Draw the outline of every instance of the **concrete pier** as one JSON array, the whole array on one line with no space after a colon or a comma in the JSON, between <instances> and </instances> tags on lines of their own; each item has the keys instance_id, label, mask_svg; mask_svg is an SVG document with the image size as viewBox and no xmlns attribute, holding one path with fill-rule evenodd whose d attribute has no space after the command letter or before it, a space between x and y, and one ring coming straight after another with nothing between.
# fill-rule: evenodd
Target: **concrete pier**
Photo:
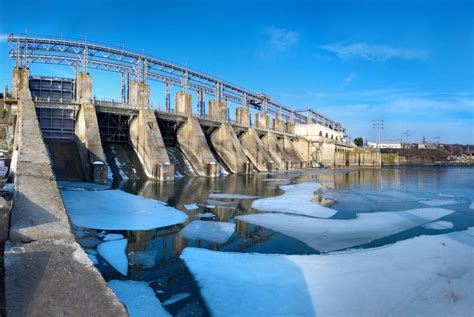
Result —
<instances>
[{"instance_id":1,"label":"concrete pier","mask_svg":"<svg viewBox=\"0 0 474 317\"><path fill-rule=\"evenodd\" d=\"M130 141L142 164L145 172L148 178L158 180L170 180L174 179L174 165L170 162L153 109L149 109L149 87L143 83L132 82L129 99L134 101L139 108L139 113L130 126L129 132L130 134Z\"/></svg>"},{"instance_id":2,"label":"concrete pier","mask_svg":"<svg viewBox=\"0 0 474 317\"><path fill-rule=\"evenodd\" d=\"M257 133L253 128L249 128L246 132L244 132L240 138L241 145L244 152L248 158L253 164L255 168L259 171L272 171L274 168L274 163L271 157L267 151L264 145L260 139Z\"/></svg>"},{"instance_id":3,"label":"concrete pier","mask_svg":"<svg viewBox=\"0 0 474 317\"><path fill-rule=\"evenodd\" d=\"M279 132L286 133L287 128L286 123L277 118L273 118L272 121L272 126L273 130Z\"/></svg>"},{"instance_id":4,"label":"concrete pier","mask_svg":"<svg viewBox=\"0 0 474 317\"><path fill-rule=\"evenodd\" d=\"M75 134L75 141L77 143L85 178L89 181L93 181L99 183L105 183L107 180L107 164L101 141L100 134L95 107L91 102L92 90L92 80L91 75L78 72L76 80L76 100L81 106L76 119Z\"/></svg>"},{"instance_id":5,"label":"concrete pier","mask_svg":"<svg viewBox=\"0 0 474 317\"><path fill-rule=\"evenodd\" d=\"M43 140L28 84L28 70L16 70L19 80L18 87L18 115L16 128L14 149L17 160L13 162L14 176L14 204L11 213L9 240L6 244L4 260L6 309L8 316L73 316L80 315L127 316L125 309L107 285L84 251L75 241L66 211L57 186L46 147Z\"/></svg>"},{"instance_id":6,"label":"concrete pier","mask_svg":"<svg viewBox=\"0 0 474 317\"><path fill-rule=\"evenodd\" d=\"M186 93L183 91L179 91L176 93L175 100L175 113L180 115L191 116L192 114L192 97L190 94Z\"/></svg>"},{"instance_id":7,"label":"concrete pier","mask_svg":"<svg viewBox=\"0 0 474 317\"><path fill-rule=\"evenodd\" d=\"M222 122L226 121L227 113L227 105L225 102L216 100L210 100L208 104L208 109L209 119Z\"/></svg>"},{"instance_id":8,"label":"concrete pier","mask_svg":"<svg viewBox=\"0 0 474 317\"><path fill-rule=\"evenodd\" d=\"M301 167L304 163L302 163L303 159L300 155L292 141L285 135L279 142L282 149L283 149L286 154L287 169L289 169L297 167Z\"/></svg>"},{"instance_id":9,"label":"concrete pier","mask_svg":"<svg viewBox=\"0 0 474 317\"><path fill-rule=\"evenodd\" d=\"M250 126L250 112L248 108L246 107L240 107L236 108L236 123L243 126Z\"/></svg>"},{"instance_id":10,"label":"concrete pier","mask_svg":"<svg viewBox=\"0 0 474 317\"><path fill-rule=\"evenodd\" d=\"M270 118L266 115L260 113L256 113L258 114L255 114L255 126L256 128L267 129L269 128Z\"/></svg>"},{"instance_id":11,"label":"concrete pier","mask_svg":"<svg viewBox=\"0 0 474 317\"><path fill-rule=\"evenodd\" d=\"M220 166L214 157L209 147L205 136L197 119L192 117L189 117L186 122L179 129L177 133L177 141L182 151L192 166L195 172L200 176L215 177L219 176Z\"/></svg>"},{"instance_id":12,"label":"concrete pier","mask_svg":"<svg viewBox=\"0 0 474 317\"><path fill-rule=\"evenodd\" d=\"M231 125L223 122L219 128L211 134L210 139L215 150L221 159L230 171L232 173L240 173L249 174L251 171L249 162L235 133Z\"/></svg>"},{"instance_id":13,"label":"concrete pier","mask_svg":"<svg viewBox=\"0 0 474 317\"><path fill-rule=\"evenodd\" d=\"M275 135L270 131L264 135L261 139L262 142L275 164L275 168L280 169L285 169L285 163L288 159L286 154Z\"/></svg>"}]
</instances>

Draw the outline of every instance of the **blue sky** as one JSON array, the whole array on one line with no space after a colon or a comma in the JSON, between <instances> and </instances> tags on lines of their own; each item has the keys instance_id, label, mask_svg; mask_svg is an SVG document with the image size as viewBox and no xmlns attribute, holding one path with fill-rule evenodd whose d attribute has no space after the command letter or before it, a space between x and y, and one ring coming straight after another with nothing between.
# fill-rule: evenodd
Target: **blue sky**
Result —
<instances>
[{"instance_id":1,"label":"blue sky","mask_svg":"<svg viewBox=\"0 0 474 317\"><path fill-rule=\"evenodd\" d=\"M240 1L236 2L212 1L72 1L0 1L0 85L9 84L12 64L7 55L9 47L5 40L5 33L20 33L39 34L79 38L125 47L191 67L208 73L257 92L265 92L274 99L295 108L312 108L342 123L352 137L363 136L373 140L372 119L384 119L383 139L401 139L405 130L412 130L410 140L418 140L425 136L429 141L439 136L442 143L474 143L474 1ZM113 73L94 73L94 93L99 97L120 98L120 78ZM73 71L69 68L33 65L30 73L73 77ZM164 88L158 83L152 83L152 101L154 105L164 106Z\"/></svg>"}]
</instances>

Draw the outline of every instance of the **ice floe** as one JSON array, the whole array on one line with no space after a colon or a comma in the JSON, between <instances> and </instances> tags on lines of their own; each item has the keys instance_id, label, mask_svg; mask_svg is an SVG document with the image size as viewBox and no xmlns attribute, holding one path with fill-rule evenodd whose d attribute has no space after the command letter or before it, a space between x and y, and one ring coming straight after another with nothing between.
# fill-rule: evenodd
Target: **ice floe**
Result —
<instances>
[{"instance_id":1,"label":"ice floe","mask_svg":"<svg viewBox=\"0 0 474 317\"><path fill-rule=\"evenodd\" d=\"M171 316L163 307L151 288L147 282L139 281L132 281L112 280L108 282L109 287L114 291L118 298L126 307L130 317L142 317L155 316L159 317L164 316Z\"/></svg>"},{"instance_id":2,"label":"ice floe","mask_svg":"<svg viewBox=\"0 0 474 317\"><path fill-rule=\"evenodd\" d=\"M457 200L453 199L434 199L430 200L421 200L420 203L433 207L445 206L448 205L457 204L458 202Z\"/></svg>"},{"instance_id":3,"label":"ice floe","mask_svg":"<svg viewBox=\"0 0 474 317\"><path fill-rule=\"evenodd\" d=\"M428 223L422 226L427 229L439 230L443 230L452 229L454 226L454 224L450 222L446 221L438 221L434 222Z\"/></svg>"},{"instance_id":4,"label":"ice floe","mask_svg":"<svg viewBox=\"0 0 474 317\"><path fill-rule=\"evenodd\" d=\"M234 194L216 193L211 193L210 195L209 193L209 198L224 199L255 199L260 197L261 196L257 196L238 194Z\"/></svg>"},{"instance_id":5,"label":"ice floe","mask_svg":"<svg viewBox=\"0 0 474 317\"><path fill-rule=\"evenodd\" d=\"M236 217L236 219L271 229L302 241L311 247L322 252L337 250L360 245L428 223L450 214L455 211L439 208L421 208L411 210L392 212L364 213L359 213L355 219L342 220L336 219L321 219L292 215L272 213L245 215Z\"/></svg>"},{"instance_id":6,"label":"ice floe","mask_svg":"<svg viewBox=\"0 0 474 317\"><path fill-rule=\"evenodd\" d=\"M273 255L219 252L202 249L186 248L181 256L201 287L201 293L213 316L424 316L472 316L474 299L474 265L474 228L465 231L436 235L422 236L398 242L387 247L321 255Z\"/></svg>"},{"instance_id":7,"label":"ice floe","mask_svg":"<svg viewBox=\"0 0 474 317\"><path fill-rule=\"evenodd\" d=\"M105 190L101 191L86 191L82 192L74 191L62 191L61 193L71 220L74 225L82 227L106 230L148 230L156 228L170 226L184 222L188 217L185 213L174 208L166 206L161 202L151 199L147 199L141 196L133 195L120 190Z\"/></svg>"},{"instance_id":8,"label":"ice floe","mask_svg":"<svg viewBox=\"0 0 474 317\"><path fill-rule=\"evenodd\" d=\"M235 230L235 223L218 222L210 221L195 220L189 224L178 233L186 239L199 240L203 240L220 244L227 242L230 237L231 237Z\"/></svg>"},{"instance_id":9,"label":"ice floe","mask_svg":"<svg viewBox=\"0 0 474 317\"><path fill-rule=\"evenodd\" d=\"M232 202L221 201L217 200L208 200L206 201L208 205L219 206L223 206L232 204Z\"/></svg>"},{"instance_id":10,"label":"ice floe","mask_svg":"<svg viewBox=\"0 0 474 317\"><path fill-rule=\"evenodd\" d=\"M163 303L164 306L170 305L180 301L184 299L189 297L191 295L188 293L180 293L182 294L177 294L173 295L168 299L164 302Z\"/></svg>"},{"instance_id":11,"label":"ice floe","mask_svg":"<svg viewBox=\"0 0 474 317\"><path fill-rule=\"evenodd\" d=\"M193 216L200 218L214 218L215 216L215 214L208 212L206 213L197 213Z\"/></svg>"},{"instance_id":12,"label":"ice floe","mask_svg":"<svg viewBox=\"0 0 474 317\"><path fill-rule=\"evenodd\" d=\"M103 237L103 241L107 241L116 240L124 239L124 236L122 234L118 234L110 233L112 234L108 234Z\"/></svg>"},{"instance_id":13,"label":"ice floe","mask_svg":"<svg viewBox=\"0 0 474 317\"><path fill-rule=\"evenodd\" d=\"M191 204L184 205L184 207L188 210L194 210L199 208L199 206L195 203Z\"/></svg>"},{"instance_id":14,"label":"ice floe","mask_svg":"<svg viewBox=\"0 0 474 317\"><path fill-rule=\"evenodd\" d=\"M120 240L114 240L103 242L97 246L97 250L100 255L115 269L120 273L125 276L128 274L128 260L125 251L127 244L127 239L122 239Z\"/></svg>"},{"instance_id":15,"label":"ice floe","mask_svg":"<svg viewBox=\"0 0 474 317\"><path fill-rule=\"evenodd\" d=\"M259 199L252 202L252 208L262 211L268 211L304 215L313 217L328 218L334 215L338 211L327 207L322 206L312 201L314 197L314 192L322 186L318 183L307 182L293 185L280 186L281 189L285 191L283 195Z\"/></svg>"},{"instance_id":16,"label":"ice floe","mask_svg":"<svg viewBox=\"0 0 474 317\"><path fill-rule=\"evenodd\" d=\"M96 265L99 263L97 258L96 255L92 254L90 254L88 253L87 255L93 264Z\"/></svg>"}]
</instances>

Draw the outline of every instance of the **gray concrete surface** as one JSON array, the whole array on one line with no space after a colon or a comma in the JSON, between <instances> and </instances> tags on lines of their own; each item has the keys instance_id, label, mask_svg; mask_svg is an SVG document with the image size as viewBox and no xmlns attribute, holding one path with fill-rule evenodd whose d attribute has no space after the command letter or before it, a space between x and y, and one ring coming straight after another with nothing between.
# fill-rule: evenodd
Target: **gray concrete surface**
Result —
<instances>
[{"instance_id":1,"label":"gray concrete surface","mask_svg":"<svg viewBox=\"0 0 474 317\"><path fill-rule=\"evenodd\" d=\"M127 316L124 306L119 303L115 295L105 282L79 244L67 239L47 239L26 244L15 244L7 241L5 252L5 263L6 307L7 315L12 317L29 316Z\"/></svg>"}]
</instances>

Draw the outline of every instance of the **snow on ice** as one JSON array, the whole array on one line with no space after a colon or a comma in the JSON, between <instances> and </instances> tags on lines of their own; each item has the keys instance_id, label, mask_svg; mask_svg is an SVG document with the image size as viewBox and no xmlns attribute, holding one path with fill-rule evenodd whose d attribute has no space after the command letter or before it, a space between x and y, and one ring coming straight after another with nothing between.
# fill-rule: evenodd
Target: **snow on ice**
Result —
<instances>
[{"instance_id":1,"label":"snow on ice","mask_svg":"<svg viewBox=\"0 0 474 317\"><path fill-rule=\"evenodd\" d=\"M127 239L122 239L120 240L115 240L107 241L102 243L97 246L97 250L100 255L115 269L120 273L125 276L128 274L128 260L125 251L127 244Z\"/></svg>"},{"instance_id":2,"label":"snow on ice","mask_svg":"<svg viewBox=\"0 0 474 317\"><path fill-rule=\"evenodd\" d=\"M474 227L465 231L455 232L439 235L422 236L398 242L385 247L320 255L275 255L217 252L203 249L186 248L181 256L197 281L212 315L217 316L348 316L348 311L351 316L470 316L474 308L474 265Z\"/></svg>"},{"instance_id":3,"label":"snow on ice","mask_svg":"<svg viewBox=\"0 0 474 317\"><path fill-rule=\"evenodd\" d=\"M187 239L198 240L203 240L220 244L227 242L230 237L231 237L235 230L235 223L218 222L210 221L195 220L182 229L179 234Z\"/></svg>"},{"instance_id":4,"label":"snow on ice","mask_svg":"<svg viewBox=\"0 0 474 317\"><path fill-rule=\"evenodd\" d=\"M459 203L458 202L458 201L454 199L433 199L431 200L422 200L419 202L428 206L435 207L450 205Z\"/></svg>"},{"instance_id":5,"label":"snow on ice","mask_svg":"<svg viewBox=\"0 0 474 317\"><path fill-rule=\"evenodd\" d=\"M314 192L322 186L318 183L307 182L293 185L280 186L281 189L285 191L283 195L259 199L252 202L252 208L262 211L268 211L304 215L313 217L328 218L334 215L338 211L327 207L322 206L312 201L314 198Z\"/></svg>"},{"instance_id":6,"label":"snow on ice","mask_svg":"<svg viewBox=\"0 0 474 317\"><path fill-rule=\"evenodd\" d=\"M454 211L440 208L421 208L411 210L392 212L364 213L359 213L355 219L342 220L338 219L322 219L291 215L271 213L246 215L236 217L236 219L271 229L302 241L311 247L322 252L337 250L360 245L422 225L455 212Z\"/></svg>"},{"instance_id":7,"label":"snow on ice","mask_svg":"<svg viewBox=\"0 0 474 317\"><path fill-rule=\"evenodd\" d=\"M440 230L444 230L451 229L454 227L453 223L446 221L438 221L434 222L428 223L422 226L427 229Z\"/></svg>"},{"instance_id":8,"label":"snow on ice","mask_svg":"<svg viewBox=\"0 0 474 317\"><path fill-rule=\"evenodd\" d=\"M194 210L199 208L199 206L195 203L191 204L188 204L183 206L187 209L185 210Z\"/></svg>"},{"instance_id":9,"label":"snow on ice","mask_svg":"<svg viewBox=\"0 0 474 317\"><path fill-rule=\"evenodd\" d=\"M130 317L142 317L155 316L159 317L164 316L171 316L163 307L158 299L155 295L152 288L146 283L148 282L127 280L128 281L116 280L112 280L108 282L109 287L114 291L118 298L126 307Z\"/></svg>"},{"instance_id":10,"label":"snow on ice","mask_svg":"<svg viewBox=\"0 0 474 317\"><path fill-rule=\"evenodd\" d=\"M74 225L82 227L106 230L148 230L156 228L170 226L184 222L188 216L183 212L171 207L166 206L161 202L151 199L147 199L141 196L133 195L120 190L103 190L101 191L62 191L61 193L71 220Z\"/></svg>"}]
</instances>

